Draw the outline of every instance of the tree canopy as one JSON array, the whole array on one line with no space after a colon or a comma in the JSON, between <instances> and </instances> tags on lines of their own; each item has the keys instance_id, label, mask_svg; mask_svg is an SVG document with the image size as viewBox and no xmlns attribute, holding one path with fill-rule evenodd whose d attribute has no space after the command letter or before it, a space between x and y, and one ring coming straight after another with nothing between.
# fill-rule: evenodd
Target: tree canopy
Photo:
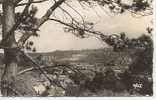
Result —
<instances>
[{"instance_id":1,"label":"tree canopy","mask_svg":"<svg viewBox=\"0 0 156 100\"><path fill-rule=\"evenodd\" d=\"M40 31L40 27L45 23L48 21L52 21L57 22L64 25L64 29L66 32L70 32L79 37L83 38L89 34L100 36L107 44L107 40L109 36L106 36L105 33L100 32L95 30L94 28L94 24L93 22L89 22L85 20L84 16L79 13L76 8L72 7L71 2L73 2L78 1L82 8L83 7L88 7L98 6L103 7L100 9L109 9L111 13L120 14L127 12L127 11L133 14L144 16L152 15L152 1L154 0L77 0L73 1L69 0L14 0L15 7L17 8L23 6L24 8L22 12L16 12L15 21L16 21L14 26L10 31L7 37L3 39L1 44L6 44L4 43L3 43L11 33L13 31L15 31L15 34L19 32L23 34L22 35L17 41L17 45L23 47L23 45L27 45L25 46L28 50L31 49L31 43L26 43L27 40L32 36L38 36L38 31ZM43 16L36 16L36 13L41 9L34 6L34 4L36 5L48 1L52 2L51 6ZM67 18L68 21L62 20L58 19L60 18L54 18L56 17L52 14L58 9L62 10L62 11ZM78 19L74 17L71 12L66 10L63 5L67 6L76 13L82 19L80 20L76 20ZM1 4L5 3L8 0L1 0ZM36 48L32 48L33 51L36 51ZM2 17L3 13L1 13ZM112 44L110 43L108 43L108 44Z\"/></svg>"}]
</instances>

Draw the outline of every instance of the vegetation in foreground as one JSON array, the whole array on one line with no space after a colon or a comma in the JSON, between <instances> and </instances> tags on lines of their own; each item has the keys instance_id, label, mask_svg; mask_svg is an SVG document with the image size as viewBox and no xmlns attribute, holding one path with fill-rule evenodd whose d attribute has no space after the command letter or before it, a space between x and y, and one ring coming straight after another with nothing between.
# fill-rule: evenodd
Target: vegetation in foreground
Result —
<instances>
[{"instance_id":1,"label":"vegetation in foreground","mask_svg":"<svg viewBox=\"0 0 156 100\"><path fill-rule=\"evenodd\" d=\"M68 51L58 51L60 55L65 53L66 54L66 58L70 58L69 54L74 55L86 54L87 56L83 57L79 57L81 58L70 62L71 59L66 59L62 60L58 57L56 56L56 52L49 54L53 59L51 59L51 63L46 59L41 59L47 56L44 54L34 54L32 55L40 65L48 77L54 80L58 85L50 84L43 74L43 73L38 70L33 68L33 63L28 64L29 62L25 63L25 61L18 64L24 68L19 69L19 73L20 77L19 78L25 79L21 84L17 83L17 85L24 85L23 87L30 87L26 88L21 89L20 94L24 95L29 93L30 95L25 96L37 96L35 95L42 96L141 96L152 95L153 93L152 87L153 87L152 80L152 57L153 56L149 55L150 50L131 50L127 52L126 51L120 52L115 52L111 49L98 49L100 50ZM124 63L118 63L125 59L127 57ZM59 59L54 59L53 55ZM109 61L109 63L107 62L104 63L103 61ZM103 50L103 58L101 55ZM96 61L100 61L97 64ZM114 61L118 60L117 63ZM140 61L140 56L142 60ZM150 65L151 67L146 67ZM142 63L139 62L143 61ZM23 59L26 60L28 59ZM90 63L93 62L95 63Z\"/></svg>"}]
</instances>

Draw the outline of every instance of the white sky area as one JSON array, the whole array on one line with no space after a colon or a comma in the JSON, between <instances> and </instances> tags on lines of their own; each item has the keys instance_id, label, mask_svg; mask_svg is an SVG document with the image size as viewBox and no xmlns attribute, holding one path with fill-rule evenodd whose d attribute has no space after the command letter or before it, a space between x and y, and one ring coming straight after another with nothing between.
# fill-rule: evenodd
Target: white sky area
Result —
<instances>
[{"instance_id":1,"label":"white sky area","mask_svg":"<svg viewBox=\"0 0 156 100\"><path fill-rule=\"evenodd\" d=\"M106 8L105 11L99 7L94 8L96 9L86 8L82 8L78 3L74 2L73 3L69 3L71 4L73 8L78 9L78 10L87 20L92 21L96 23L95 30L100 31L107 34L110 33L126 32L127 36L132 37L137 37L141 35L142 33L146 33L146 28L150 25L152 16L145 17L141 17L137 18L133 17L130 13L126 13L119 15L114 15L110 13L109 12ZM37 37L32 37L31 40L33 40L37 49L37 52L48 52L56 50L66 50L73 49L71 50L88 49L93 49L107 47L107 45L96 38L95 37L91 37L83 39L77 37L70 33L65 33L63 29L63 26L57 23L55 23L51 21L44 24L40 29L39 34L41 36ZM37 6L39 10L37 16L42 16L51 5L53 3L49 2L44 2L46 3L38 4ZM58 8L55 12L55 16L58 18L63 19L63 15L59 9ZM70 8L63 5L61 6L65 8L69 11L68 12L75 16L78 16L71 10L68 9ZM21 10L21 8L19 8L16 10Z\"/></svg>"}]
</instances>

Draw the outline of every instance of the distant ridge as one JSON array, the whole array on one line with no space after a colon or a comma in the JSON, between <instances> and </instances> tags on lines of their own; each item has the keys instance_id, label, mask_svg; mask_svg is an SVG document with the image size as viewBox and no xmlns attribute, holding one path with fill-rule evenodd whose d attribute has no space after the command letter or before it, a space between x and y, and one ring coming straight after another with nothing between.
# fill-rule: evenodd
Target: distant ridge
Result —
<instances>
[{"instance_id":1,"label":"distant ridge","mask_svg":"<svg viewBox=\"0 0 156 100\"><path fill-rule=\"evenodd\" d=\"M32 53L28 53L34 58L35 58L40 55L41 55L48 58L48 59L51 58L53 59L54 58L59 61L65 60L65 59L70 62L73 62L72 58L73 60L74 58L72 57L78 57L78 55L86 55L86 58L80 59L82 60L77 60L77 62L83 62L94 63L92 62L106 63L113 62L111 61L116 60L115 62L121 62L122 60L121 58L125 57L129 58L130 56L134 54L135 51L138 51L135 49L130 49L120 52L114 52L112 48L102 48L98 49L93 49L77 50L58 50L51 52L47 52L41 53L43 52ZM2 55L4 54L0 53L0 62L2 65L2 60L3 56ZM116 61L118 60L116 59L120 59L120 61Z\"/></svg>"}]
</instances>

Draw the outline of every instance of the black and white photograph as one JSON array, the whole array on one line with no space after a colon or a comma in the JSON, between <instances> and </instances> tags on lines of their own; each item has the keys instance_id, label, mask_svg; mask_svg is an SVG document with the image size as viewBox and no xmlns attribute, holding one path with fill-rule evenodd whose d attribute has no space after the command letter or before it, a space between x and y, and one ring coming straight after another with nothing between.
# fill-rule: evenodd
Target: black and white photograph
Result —
<instances>
[{"instance_id":1,"label":"black and white photograph","mask_svg":"<svg viewBox=\"0 0 156 100\"><path fill-rule=\"evenodd\" d=\"M153 4L154 0L0 0L0 96L2 100L5 97L71 97L128 97L154 97L154 84L153 77L154 69L153 71L154 35Z\"/></svg>"}]
</instances>

